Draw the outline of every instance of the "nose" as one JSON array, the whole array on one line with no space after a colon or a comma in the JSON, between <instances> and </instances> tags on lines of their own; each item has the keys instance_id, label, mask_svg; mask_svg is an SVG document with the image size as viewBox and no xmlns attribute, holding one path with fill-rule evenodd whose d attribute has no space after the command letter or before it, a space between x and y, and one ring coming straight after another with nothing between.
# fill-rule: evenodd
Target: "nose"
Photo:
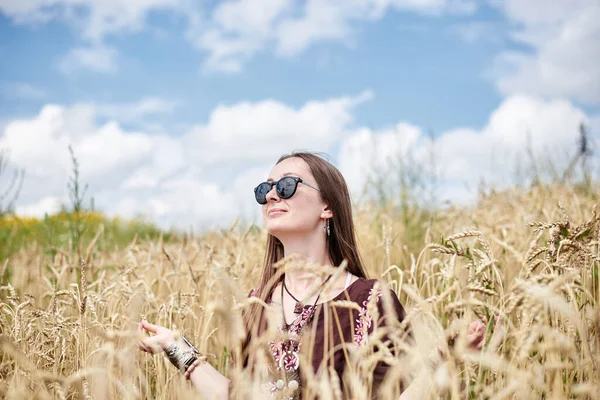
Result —
<instances>
[{"instance_id":1,"label":"nose","mask_svg":"<svg viewBox=\"0 0 600 400\"><path fill-rule=\"evenodd\" d=\"M267 202L274 201L280 201L280 199L276 192L275 187L275 185L271 185L271 190L267 193L266 198Z\"/></svg>"}]
</instances>

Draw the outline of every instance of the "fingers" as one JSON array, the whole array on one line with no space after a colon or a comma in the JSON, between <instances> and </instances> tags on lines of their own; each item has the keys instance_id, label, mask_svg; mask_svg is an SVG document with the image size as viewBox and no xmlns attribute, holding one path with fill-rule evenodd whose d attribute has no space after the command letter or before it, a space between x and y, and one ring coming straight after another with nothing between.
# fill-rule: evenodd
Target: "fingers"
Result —
<instances>
[{"instance_id":1,"label":"fingers","mask_svg":"<svg viewBox=\"0 0 600 400\"><path fill-rule=\"evenodd\" d=\"M470 347L475 350L482 350L484 342L483 341L481 338L479 338L469 344Z\"/></svg>"},{"instance_id":2,"label":"fingers","mask_svg":"<svg viewBox=\"0 0 600 400\"><path fill-rule=\"evenodd\" d=\"M479 350L481 350L483 346L484 340L484 331L478 331L467 335L467 340L469 347Z\"/></svg>"},{"instance_id":3,"label":"fingers","mask_svg":"<svg viewBox=\"0 0 600 400\"><path fill-rule=\"evenodd\" d=\"M146 337L147 338L145 334L147 332L146 331L143 324L144 320L143 320L138 323L137 330L137 332L141 334L140 340L136 343L139 350L147 352L150 352L150 350L146 344L145 341Z\"/></svg>"},{"instance_id":4,"label":"fingers","mask_svg":"<svg viewBox=\"0 0 600 400\"><path fill-rule=\"evenodd\" d=\"M147 352L150 352L150 349L147 344L146 341L147 338L143 337L136 343L136 344L139 350Z\"/></svg>"},{"instance_id":5,"label":"fingers","mask_svg":"<svg viewBox=\"0 0 600 400\"><path fill-rule=\"evenodd\" d=\"M205 357L201 357L197 359L189 366L184 374L185 379L187 379L189 380L192 373L200 363L202 363L206 362L206 358Z\"/></svg>"},{"instance_id":6,"label":"fingers","mask_svg":"<svg viewBox=\"0 0 600 400\"><path fill-rule=\"evenodd\" d=\"M139 350L146 351L147 353L147 350L143 342L145 336L144 334L145 332L141 321L140 323L138 323L136 331L140 334L140 340L138 340L136 344Z\"/></svg>"},{"instance_id":7,"label":"fingers","mask_svg":"<svg viewBox=\"0 0 600 400\"><path fill-rule=\"evenodd\" d=\"M467 335L467 339L469 347L479 350L483 347L483 335L478 333Z\"/></svg>"},{"instance_id":8,"label":"fingers","mask_svg":"<svg viewBox=\"0 0 600 400\"><path fill-rule=\"evenodd\" d=\"M485 329L485 325L481 320L477 320L470 323L467 331L469 335L470 334L480 331Z\"/></svg>"},{"instance_id":9,"label":"fingers","mask_svg":"<svg viewBox=\"0 0 600 400\"><path fill-rule=\"evenodd\" d=\"M153 354L163 351L162 347L160 345L161 340L160 335L156 335L161 327L157 325L152 324L145 320L142 320L138 325L138 330L142 335L140 339L137 344L138 349ZM146 336L147 332L153 333L153 336Z\"/></svg>"},{"instance_id":10,"label":"fingers","mask_svg":"<svg viewBox=\"0 0 600 400\"><path fill-rule=\"evenodd\" d=\"M147 337L138 342L138 348L143 351L153 354L159 353L163 351L164 351L160 344L160 338L154 336L152 337Z\"/></svg>"},{"instance_id":11,"label":"fingers","mask_svg":"<svg viewBox=\"0 0 600 400\"><path fill-rule=\"evenodd\" d=\"M184 374L185 379L190 379L191 373L195 370L196 364L196 362L193 362L188 368Z\"/></svg>"},{"instance_id":12,"label":"fingers","mask_svg":"<svg viewBox=\"0 0 600 400\"><path fill-rule=\"evenodd\" d=\"M487 318L483 317L482 319L479 319L470 323L467 330L467 340L469 347L474 349L481 350L485 344L485 340L484 340L487 328L488 328L488 322ZM502 321L499 316L494 316L493 322L493 336L499 335L503 336L504 332Z\"/></svg>"},{"instance_id":13,"label":"fingers","mask_svg":"<svg viewBox=\"0 0 600 400\"><path fill-rule=\"evenodd\" d=\"M478 320L471 322L468 327L467 332L467 340L468 346L474 349L480 350L483 348L486 325L480 318Z\"/></svg>"},{"instance_id":14,"label":"fingers","mask_svg":"<svg viewBox=\"0 0 600 400\"><path fill-rule=\"evenodd\" d=\"M157 332L160 327L156 325L154 325L145 320L142 320L140 324L143 329L149 332L153 333L157 333Z\"/></svg>"},{"instance_id":15,"label":"fingers","mask_svg":"<svg viewBox=\"0 0 600 400\"><path fill-rule=\"evenodd\" d=\"M142 343L140 342L138 342L137 345L138 349L145 352L151 352L149 348Z\"/></svg>"}]
</instances>

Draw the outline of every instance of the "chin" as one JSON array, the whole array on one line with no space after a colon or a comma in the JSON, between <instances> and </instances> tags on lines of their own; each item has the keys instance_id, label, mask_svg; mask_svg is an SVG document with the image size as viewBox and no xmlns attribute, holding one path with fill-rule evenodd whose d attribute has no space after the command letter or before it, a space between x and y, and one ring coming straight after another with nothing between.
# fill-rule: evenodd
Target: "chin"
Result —
<instances>
[{"instance_id":1,"label":"chin","mask_svg":"<svg viewBox=\"0 0 600 400\"><path fill-rule=\"evenodd\" d=\"M280 226L275 226L275 224L274 224L266 227L267 232L271 235L279 238L280 236L286 232L286 231L287 230Z\"/></svg>"},{"instance_id":2,"label":"chin","mask_svg":"<svg viewBox=\"0 0 600 400\"><path fill-rule=\"evenodd\" d=\"M266 225L266 229L268 233L274 236L279 238L287 233L293 232L295 230L294 227L289 224L283 223L279 221L268 221Z\"/></svg>"}]
</instances>

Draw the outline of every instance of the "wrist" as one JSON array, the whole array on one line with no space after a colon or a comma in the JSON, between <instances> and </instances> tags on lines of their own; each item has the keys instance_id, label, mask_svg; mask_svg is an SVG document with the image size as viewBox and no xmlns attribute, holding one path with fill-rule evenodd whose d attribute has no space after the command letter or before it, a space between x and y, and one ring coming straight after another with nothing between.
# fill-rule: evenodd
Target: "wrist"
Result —
<instances>
[{"instance_id":1,"label":"wrist","mask_svg":"<svg viewBox=\"0 0 600 400\"><path fill-rule=\"evenodd\" d=\"M172 341L165 347L165 354L171 363L183 373L201 356L200 352L183 336L179 336L176 340L173 334Z\"/></svg>"},{"instance_id":2,"label":"wrist","mask_svg":"<svg viewBox=\"0 0 600 400\"><path fill-rule=\"evenodd\" d=\"M168 346L175 342L179 342L178 341L174 332L170 332L161 342L160 344L164 352L168 347Z\"/></svg>"}]
</instances>

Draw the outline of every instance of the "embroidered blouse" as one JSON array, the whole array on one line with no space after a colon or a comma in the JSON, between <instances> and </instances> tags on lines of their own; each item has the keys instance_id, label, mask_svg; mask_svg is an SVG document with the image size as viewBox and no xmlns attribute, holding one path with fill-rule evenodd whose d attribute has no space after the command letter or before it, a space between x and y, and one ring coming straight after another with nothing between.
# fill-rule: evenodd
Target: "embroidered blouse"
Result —
<instances>
[{"instance_id":1,"label":"embroidered blouse","mask_svg":"<svg viewBox=\"0 0 600 400\"><path fill-rule=\"evenodd\" d=\"M302 398L302 377L299 369L307 367L300 364L300 352L312 348L312 373L317 374L323 372L327 373L332 367L339 379L343 383L343 375L348 363L347 356L348 352L339 346L343 342L348 346L357 348L368 344L370 334L376 326L382 326L390 324L384 318L387 307L383 306L381 286L375 284L378 280L359 278L333 299L321 304L304 306L302 313L288 326L287 333L281 327L282 339L268 343L273 357L272 380L264 385L265 391L275 398L298 399ZM406 313L395 293L389 289L390 310L400 323L405 317ZM373 394L382 382L390 366L380 361L375 368L372 378ZM340 302L347 301L356 303L359 307L351 308ZM250 295L255 295L254 289ZM374 315L379 317L374 321Z\"/></svg>"}]
</instances>

